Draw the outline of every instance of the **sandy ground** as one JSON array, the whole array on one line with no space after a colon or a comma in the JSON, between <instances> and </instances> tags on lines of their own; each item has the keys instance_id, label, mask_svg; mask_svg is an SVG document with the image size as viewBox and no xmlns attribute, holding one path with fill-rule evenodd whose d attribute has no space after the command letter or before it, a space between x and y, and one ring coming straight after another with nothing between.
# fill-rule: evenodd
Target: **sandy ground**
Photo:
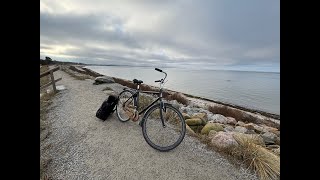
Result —
<instances>
[{"instance_id":1,"label":"sandy ground","mask_svg":"<svg viewBox=\"0 0 320 180\"><path fill-rule=\"evenodd\" d=\"M141 127L135 122L130 121L125 123L120 122L117 118L115 113L105 121L101 121L95 117L96 111L111 91L106 92L102 91L106 86L110 87L117 92L121 91L122 86L118 84L100 85L92 85L93 80L77 80L62 71L56 71L55 77L63 79L56 84L63 85L66 89L58 92L49 108L48 116L48 120L51 124L50 130L51 134L41 144L40 148L42 157L49 158L53 158L47 168L47 172L52 179L92 179L96 180L101 179L167 179L182 180L200 179L204 180L209 179L221 180L242 179L258 179L252 174L242 167L236 167L223 157L216 152L207 150L204 145L196 139L187 135L181 144L173 150L168 152L160 152L150 147L145 141L143 137Z\"/></svg>"}]
</instances>

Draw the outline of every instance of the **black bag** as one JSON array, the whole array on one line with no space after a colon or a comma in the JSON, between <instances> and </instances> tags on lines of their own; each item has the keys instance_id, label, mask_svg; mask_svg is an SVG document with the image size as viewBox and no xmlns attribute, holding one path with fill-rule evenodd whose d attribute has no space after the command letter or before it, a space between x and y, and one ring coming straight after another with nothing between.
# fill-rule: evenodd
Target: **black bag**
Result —
<instances>
[{"instance_id":1,"label":"black bag","mask_svg":"<svg viewBox=\"0 0 320 180\"><path fill-rule=\"evenodd\" d=\"M96 117L102 120L106 120L110 114L111 114L115 111L115 107L118 102L118 97L114 96L115 95L111 95L106 99L108 100L105 100L97 111L96 113Z\"/></svg>"}]
</instances>

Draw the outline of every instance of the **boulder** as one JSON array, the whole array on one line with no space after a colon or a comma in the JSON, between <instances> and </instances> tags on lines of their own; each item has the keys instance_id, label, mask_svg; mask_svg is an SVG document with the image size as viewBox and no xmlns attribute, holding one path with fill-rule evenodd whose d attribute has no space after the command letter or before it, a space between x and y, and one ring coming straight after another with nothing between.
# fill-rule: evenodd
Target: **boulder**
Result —
<instances>
[{"instance_id":1,"label":"boulder","mask_svg":"<svg viewBox=\"0 0 320 180\"><path fill-rule=\"evenodd\" d=\"M217 131L213 130L210 130L208 134L208 136L211 140L217 133Z\"/></svg>"},{"instance_id":2,"label":"boulder","mask_svg":"<svg viewBox=\"0 0 320 180\"><path fill-rule=\"evenodd\" d=\"M236 125L237 123L238 122L234 119L236 118L231 117L227 117L227 123L232 125Z\"/></svg>"},{"instance_id":3,"label":"boulder","mask_svg":"<svg viewBox=\"0 0 320 180\"><path fill-rule=\"evenodd\" d=\"M196 113L191 116L191 118L198 118L202 119L207 120L207 114L203 112L199 113Z\"/></svg>"},{"instance_id":4,"label":"boulder","mask_svg":"<svg viewBox=\"0 0 320 180\"><path fill-rule=\"evenodd\" d=\"M275 142L277 139L277 135L273 134L275 133L268 132L266 132L261 135L265 142L265 144L275 144Z\"/></svg>"},{"instance_id":5,"label":"boulder","mask_svg":"<svg viewBox=\"0 0 320 180\"><path fill-rule=\"evenodd\" d=\"M234 131L234 127L230 125L225 125L224 130L226 132L233 132Z\"/></svg>"},{"instance_id":6,"label":"boulder","mask_svg":"<svg viewBox=\"0 0 320 180\"><path fill-rule=\"evenodd\" d=\"M227 118L224 116L220 114L215 114L211 117L210 121L217 122L215 123L227 124L228 118Z\"/></svg>"},{"instance_id":7,"label":"boulder","mask_svg":"<svg viewBox=\"0 0 320 180\"><path fill-rule=\"evenodd\" d=\"M186 124L190 126L202 125L203 123L201 119L199 118L193 118L185 120Z\"/></svg>"},{"instance_id":8,"label":"boulder","mask_svg":"<svg viewBox=\"0 0 320 180\"><path fill-rule=\"evenodd\" d=\"M211 140L211 144L216 147L220 149L221 150L227 150L234 147L238 145L238 144L234 138L233 135L233 133L229 132L224 132L220 131L215 134Z\"/></svg>"},{"instance_id":9,"label":"boulder","mask_svg":"<svg viewBox=\"0 0 320 180\"><path fill-rule=\"evenodd\" d=\"M221 125L217 123L210 123L212 122L208 123L202 128L201 133L202 134L208 134L210 130L221 131L223 131L224 130L222 126L223 125Z\"/></svg>"},{"instance_id":10,"label":"boulder","mask_svg":"<svg viewBox=\"0 0 320 180\"><path fill-rule=\"evenodd\" d=\"M276 146L277 145L280 145L280 137L277 137L275 141Z\"/></svg>"},{"instance_id":11,"label":"boulder","mask_svg":"<svg viewBox=\"0 0 320 180\"><path fill-rule=\"evenodd\" d=\"M201 113L197 113L193 114L190 118L200 118L202 121L202 125L204 125L208 122L207 115L207 114L203 112Z\"/></svg>"},{"instance_id":12,"label":"boulder","mask_svg":"<svg viewBox=\"0 0 320 180\"><path fill-rule=\"evenodd\" d=\"M239 121L235 124L238 126L244 126L246 124L244 122L240 121Z\"/></svg>"},{"instance_id":13,"label":"boulder","mask_svg":"<svg viewBox=\"0 0 320 180\"><path fill-rule=\"evenodd\" d=\"M99 76L101 77L96 77L95 80L94 84L111 83L115 83L114 79L112 77L104 76Z\"/></svg>"},{"instance_id":14,"label":"boulder","mask_svg":"<svg viewBox=\"0 0 320 180\"><path fill-rule=\"evenodd\" d=\"M249 131L244 127L240 126L236 126L234 130L236 132L242 133L246 133Z\"/></svg>"},{"instance_id":15,"label":"boulder","mask_svg":"<svg viewBox=\"0 0 320 180\"><path fill-rule=\"evenodd\" d=\"M185 120L188 119L190 119L190 116L186 113L182 113L183 116Z\"/></svg>"},{"instance_id":16,"label":"boulder","mask_svg":"<svg viewBox=\"0 0 320 180\"><path fill-rule=\"evenodd\" d=\"M254 127L254 131L259 134L264 133L264 131L265 131L263 127L260 126L255 124Z\"/></svg>"},{"instance_id":17,"label":"boulder","mask_svg":"<svg viewBox=\"0 0 320 180\"><path fill-rule=\"evenodd\" d=\"M244 124L243 128L244 127L249 130L254 130L254 125L256 124L250 123L246 124Z\"/></svg>"},{"instance_id":18,"label":"boulder","mask_svg":"<svg viewBox=\"0 0 320 180\"><path fill-rule=\"evenodd\" d=\"M250 142L258 145L265 146L264 141L262 137L256 134L246 134L235 132L233 132L233 137L237 140L248 142Z\"/></svg>"}]
</instances>

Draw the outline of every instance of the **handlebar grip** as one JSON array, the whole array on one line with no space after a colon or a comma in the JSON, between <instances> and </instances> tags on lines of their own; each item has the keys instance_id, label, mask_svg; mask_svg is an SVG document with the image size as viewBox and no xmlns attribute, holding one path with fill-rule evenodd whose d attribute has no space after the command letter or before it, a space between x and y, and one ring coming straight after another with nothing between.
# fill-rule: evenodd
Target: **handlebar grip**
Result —
<instances>
[{"instance_id":1,"label":"handlebar grip","mask_svg":"<svg viewBox=\"0 0 320 180\"><path fill-rule=\"evenodd\" d=\"M161 80L157 80L154 82L161 82Z\"/></svg>"},{"instance_id":2,"label":"handlebar grip","mask_svg":"<svg viewBox=\"0 0 320 180\"><path fill-rule=\"evenodd\" d=\"M162 72L162 70L157 68L154 69L160 72Z\"/></svg>"}]
</instances>

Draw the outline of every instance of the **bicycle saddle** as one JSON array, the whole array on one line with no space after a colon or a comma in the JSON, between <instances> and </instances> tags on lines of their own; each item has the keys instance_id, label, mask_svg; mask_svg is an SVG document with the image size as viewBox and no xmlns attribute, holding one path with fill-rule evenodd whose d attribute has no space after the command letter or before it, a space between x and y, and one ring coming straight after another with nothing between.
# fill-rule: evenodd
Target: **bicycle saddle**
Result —
<instances>
[{"instance_id":1,"label":"bicycle saddle","mask_svg":"<svg viewBox=\"0 0 320 180\"><path fill-rule=\"evenodd\" d=\"M138 84L142 84L144 82L141 80L133 79L133 83Z\"/></svg>"}]
</instances>

